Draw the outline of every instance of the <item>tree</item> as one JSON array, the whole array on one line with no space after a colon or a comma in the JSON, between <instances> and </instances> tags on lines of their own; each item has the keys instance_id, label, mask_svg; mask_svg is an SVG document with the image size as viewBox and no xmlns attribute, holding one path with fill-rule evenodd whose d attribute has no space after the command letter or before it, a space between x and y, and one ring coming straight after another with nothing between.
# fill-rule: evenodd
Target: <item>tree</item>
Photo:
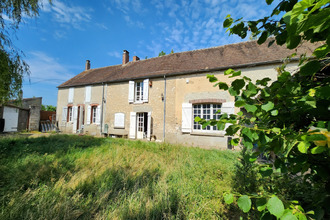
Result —
<instances>
[{"instance_id":1,"label":"tree","mask_svg":"<svg viewBox=\"0 0 330 220\"><path fill-rule=\"evenodd\" d=\"M0 4L0 73L0 104L3 104L11 99L21 98L19 96L21 92L22 82L24 74L29 75L29 67L27 63L22 60L23 53L19 50L15 48L9 36L9 31L12 30L15 32L19 27L23 15L31 17L37 16L41 5L40 0L2 0Z\"/></svg>"},{"instance_id":2,"label":"tree","mask_svg":"<svg viewBox=\"0 0 330 220\"><path fill-rule=\"evenodd\" d=\"M50 105L42 105L41 108L41 110L46 111L56 111L56 106Z\"/></svg>"},{"instance_id":3,"label":"tree","mask_svg":"<svg viewBox=\"0 0 330 220\"><path fill-rule=\"evenodd\" d=\"M243 158L244 162L255 163L259 154L273 159L267 164L259 165L259 171L263 178L276 178L288 183L285 187L277 185L260 189L256 192L248 193L244 195L237 193L224 193L224 201L229 204L233 203L236 196L238 207L246 213L252 210L258 210L261 218L272 217L287 219L326 219L330 217L329 205L330 201L330 62L329 50L330 36L330 0L282 0L275 8L270 16L254 21L234 20L229 14L223 24L231 33L245 38L250 31L253 37L258 37L258 44L267 42L270 47L273 43L284 45L289 49L294 49L302 43L308 42L313 43L318 42L322 45L315 49L312 57L300 56L298 70L294 73L287 71L285 63L278 68L278 77L276 81L271 83L269 78L260 79L254 82L247 77L241 77L241 72L230 69L223 73L231 77L239 77L229 85L224 82L218 82L217 78L212 75L208 75L210 82L216 83L219 89L226 90L235 98L235 106L243 109L235 115L222 114L220 120L207 121L198 118L194 119L205 125L216 125L220 129L224 129L227 122L233 124L226 129L227 135L237 135L230 141L234 145L240 145L246 150L251 150ZM294 50L288 60L295 56ZM267 4L271 4L273 0L266 0ZM249 115L242 113L247 111ZM280 13L285 15L279 17Z\"/></svg>"},{"instance_id":4,"label":"tree","mask_svg":"<svg viewBox=\"0 0 330 220\"><path fill-rule=\"evenodd\" d=\"M159 53L158 57L160 57L166 55L166 54L163 50Z\"/></svg>"}]
</instances>

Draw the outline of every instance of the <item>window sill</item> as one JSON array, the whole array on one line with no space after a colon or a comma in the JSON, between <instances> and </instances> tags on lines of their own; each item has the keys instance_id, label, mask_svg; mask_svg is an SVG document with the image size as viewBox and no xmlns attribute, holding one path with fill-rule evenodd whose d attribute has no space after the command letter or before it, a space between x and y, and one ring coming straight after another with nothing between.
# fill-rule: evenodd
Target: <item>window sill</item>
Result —
<instances>
[{"instance_id":1,"label":"window sill","mask_svg":"<svg viewBox=\"0 0 330 220\"><path fill-rule=\"evenodd\" d=\"M211 132L213 131L209 132L195 131L193 131L189 134L197 136L209 136L224 137L225 135L225 131L215 132Z\"/></svg>"}]
</instances>

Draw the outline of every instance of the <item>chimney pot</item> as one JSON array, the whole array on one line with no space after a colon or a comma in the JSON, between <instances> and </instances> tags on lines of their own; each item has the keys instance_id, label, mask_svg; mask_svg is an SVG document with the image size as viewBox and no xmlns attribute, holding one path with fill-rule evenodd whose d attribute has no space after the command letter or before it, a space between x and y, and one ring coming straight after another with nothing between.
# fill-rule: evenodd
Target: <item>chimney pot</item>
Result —
<instances>
[{"instance_id":1,"label":"chimney pot","mask_svg":"<svg viewBox=\"0 0 330 220\"><path fill-rule=\"evenodd\" d=\"M90 60L86 60L85 70L89 70L90 68Z\"/></svg>"},{"instance_id":2,"label":"chimney pot","mask_svg":"<svg viewBox=\"0 0 330 220\"><path fill-rule=\"evenodd\" d=\"M137 56L133 56L133 61L136 62L134 61L139 61L141 59Z\"/></svg>"},{"instance_id":3,"label":"chimney pot","mask_svg":"<svg viewBox=\"0 0 330 220\"><path fill-rule=\"evenodd\" d=\"M123 62L122 63L123 65L129 62L129 52L126 50L124 50L123 53Z\"/></svg>"}]
</instances>

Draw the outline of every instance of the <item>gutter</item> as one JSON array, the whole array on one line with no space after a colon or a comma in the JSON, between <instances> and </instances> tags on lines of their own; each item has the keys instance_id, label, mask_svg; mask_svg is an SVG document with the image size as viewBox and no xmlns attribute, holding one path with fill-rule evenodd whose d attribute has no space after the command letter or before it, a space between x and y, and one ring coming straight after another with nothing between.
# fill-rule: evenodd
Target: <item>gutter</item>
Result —
<instances>
[{"instance_id":1,"label":"gutter","mask_svg":"<svg viewBox=\"0 0 330 220\"><path fill-rule=\"evenodd\" d=\"M164 113L163 128L163 142L165 142L165 133L166 117L166 75L164 75Z\"/></svg>"},{"instance_id":2,"label":"gutter","mask_svg":"<svg viewBox=\"0 0 330 220\"><path fill-rule=\"evenodd\" d=\"M101 106L101 114L100 127L101 125L100 130L100 134L102 137L103 129L103 115L104 101L104 83L102 83L102 99L101 103L102 101Z\"/></svg>"}]
</instances>

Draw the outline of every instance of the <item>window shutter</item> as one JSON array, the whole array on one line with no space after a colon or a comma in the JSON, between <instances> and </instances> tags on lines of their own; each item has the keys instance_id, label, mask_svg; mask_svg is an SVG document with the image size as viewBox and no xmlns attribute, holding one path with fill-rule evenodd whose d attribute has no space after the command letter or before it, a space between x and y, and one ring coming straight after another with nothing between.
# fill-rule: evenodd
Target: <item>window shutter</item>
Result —
<instances>
[{"instance_id":1,"label":"window shutter","mask_svg":"<svg viewBox=\"0 0 330 220\"><path fill-rule=\"evenodd\" d=\"M148 112L148 117L147 121L148 119L147 124L148 122L147 127L147 139L150 140L151 134L151 112Z\"/></svg>"},{"instance_id":2,"label":"window shutter","mask_svg":"<svg viewBox=\"0 0 330 220\"><path fill-rule=\"evenodd\" d=\"M86 86L85 89L85 102L90 102L91 100L91 86Z\"/></svg>"},{"instance_id":3,"label":"window shutter","mask_svg":"<svg viewBox=\"0 0 330 220\"><path fill-rule=\"evenodd\" d=\"M235 102L224 102L226 103L222 103L221 110L221 114L226 113L229 115L232 114L234 114L235 110Z\"/></svg>"},{"instance_id":4,"label":"window shutter","mask_svg":"<svg viewBox=\"0 0 330 220\"><path fill-rule=\"evenodd\" d=\"M69 88L68 102L71 103L73 103L74 92L74 88Z\"/></svg>"},{"instance_id":5,"label":"window shutter","mask_svg":"<svg viewBox=\"0 0 330 220\"><path fill-rule=\"evenodd\" d=\"M125 114L123 113L115 113L114 122L114 128L125 128Z\"/></svg>"},{"instance_id":6,"label":"window shutter","mask_svg":"<svg viewBox=\"0 0 330 220\"><path fill-rule=\"evenodd\" d=\"M67 112L68 108L67 107L63 107L62 116L62 121L67 121Z\"/></svg>"},{"instance_id":7,"label":"window shutter","mask_svg":"<svg viewBox=\"0 0 330 220\"><path fill-rule=\"evenodd\" d=\"M130 112L130 125L129 134L129 138L134 139L135 139L136 129L136 112Z\"/></svg>"},{"instance_id":8,"label":"window shutter","mask_svg":"<svg viewBox=\"0 0 330 220\"><path fill-rule=\"evenodd\" d=\"M73 106L72 108L72 112L73 126L73 133L76 133L77 127L76 129L77 124L78 108L77 106Z\"/></svg>"},{"instance_id":9,"label":"window shutter","mask_svg":"<svg viewBox=\"0 0 330 220\"><path fill-rule=\"evenodd\" d=\"M143 102L148 102L149 83L149 79L145 79L143 82Z\"/></svg>"},{"instance_id":10,"label":"window shutter","mask_svg":"<svg viewBox=\"0 0 330 220\"><path fill-rule=\"evenodd\" d=\"M129 81L129 88L128 101L129 103L133 103L134 101L134 81Z\"/></svg>"},{"instance_id":11,"label":"window shutter","mask_svg":"<svg viewBox=\"0 0 330 220\"><path fill-rule=\"evenodd\" d=\"M182 106L182 133L190 133L192 128L192 104L190 103L183 103Z\"/></svg>"},{"instance_id":12,"label":"window shutter","mask_svg":"<svg viewBox=\"0 0 330 220\"><path fill-rule=\"evenodd\" d=\"M221 109L221 114L225 113L229 114L227 115L234 114L235 112L235 102L226 102L222 104ZM223 130L225 130L231 125L233 124L229 123L226 123L225 125L225 129Z\"/></svg>"},{"instance_id":13,"label":"window shutter","mask_svg":"<svg viewBox=\"0 0 330 220\"><path fill-rule=\"evenodd\" d=\"M91 107L92 106L88 105L87 110L87 124L90 124L91 116Z\"/></svg>"},{"instance_id":14,"label":"window shutter","mask_svg":"<svg viewBox=\"0 0 330 220\"><path fill-rule=\"evenodd\" d=\"M100 124L101 112L101 106L99 106L101 105L97 106L96 111L96 119L95 124Z\"/></svg>"}]
</instances>

